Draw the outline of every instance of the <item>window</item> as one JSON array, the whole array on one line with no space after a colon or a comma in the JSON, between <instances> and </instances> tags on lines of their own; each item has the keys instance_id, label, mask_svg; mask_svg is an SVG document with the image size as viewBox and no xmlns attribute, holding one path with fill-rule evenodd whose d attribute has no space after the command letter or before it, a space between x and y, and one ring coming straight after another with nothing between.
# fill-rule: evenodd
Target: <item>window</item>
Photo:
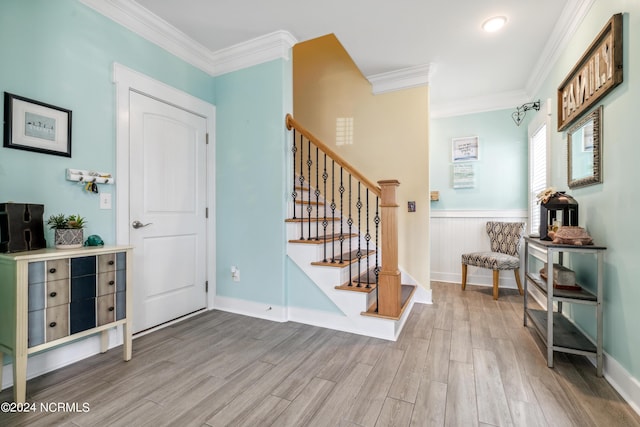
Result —
<instances>
[{"instance_id":1,"label":"window","mask_svg":"<svg viewBox=\"0 0 640 427\"><path fill-rule=\"evenodd\" d=\"M548 146L550 125L549 120L549 115L544 107L534 118L529 126L529 225L531 234L538 234L540 222L540 208L537 202L536 195L549 186Z\"/></svg>"}]
</instances>

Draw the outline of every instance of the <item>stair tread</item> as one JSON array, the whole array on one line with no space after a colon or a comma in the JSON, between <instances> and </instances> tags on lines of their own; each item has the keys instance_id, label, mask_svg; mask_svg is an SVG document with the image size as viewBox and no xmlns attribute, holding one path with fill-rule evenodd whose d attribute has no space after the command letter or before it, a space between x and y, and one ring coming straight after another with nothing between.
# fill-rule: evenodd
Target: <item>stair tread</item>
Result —
<instances>
[{"instance_id":1,"label":"stair tread","mask_svg":"<svg viewBox=\"0 0 640 427\"><path fill-rule=\"evenodd\" d=\"M296 199L295 204L300 205L300 204L305 205L311 205L324 206L325 204L324 202L318 201L301 200L297 200Z\"/></svg>"},{"instance_id":2,"label":"stair tread","mask_svg":"<svg viewBox=\"0 0 640 427\"><path fill-rule=\"evenodd\" d=\"M342 258L342 262L340 262L340 256L332 259L330 257L328 261L319 261L313 262L310 264L317 266L339 267L341 268L357 262L358 261L357 254L357 250L347 253L343 254ZM375 253L375 250L371 250L365 254L366 251L363 251L362 259Z\"/></svg>"},{"instance_id":3,"label":"stair tread","mask_svg":"<svg viewBox=\"0 0 640 427\"><path fill-rule=\"evenodd\" d=\"M362 312L361 315L373 317L377 317L382 318L393 320L399 320L402 316L410 301L417 288L417 285L411 285L401 284L401 298L402 300L400 312L397 317L393 316L389 316L379 315L377 312L377 304L375 301L369 308L366 312Z\"/></svg>"},{"instance_id":4,"label":"stair tread","mask_svg":"<svg viewBox=\"0 0 640 427\"><path fill-rule=\"evenodd\" d=\"M371 292L376 288L376 284L375 267L371 267L369 270L361 274L356 278L339 286L336 286L335 289L341 290L345 290L361 292ZM368 283L367 280L367 273L368 275Z\"/></svg>"},{"instance_id":5,"label":"stair tread","mask_svg":"<svg viewBox=\"0 0 640 427\"><path fill-rule=\"evenodd\" d=\"M285 222L290 223L295 223L306 222L310 221L313 222L317 222L324 221L325 217L312 217L311 219L307 218L291 218L285 219ZM326 220L331 222L332 221L340 221L341 218L337 217L327 217Z\"/></svg>"},{"instance_id":6,"label":"stair tread","mask_svg":"<svg viewBox=\"0 0 640 427\"><path fill-rule=\"evenodd\" d=\"M311 240L303 239L295 239L289 240L289 243L296 243L315 244L319 245L325 243L325 237L322 237L317 240L313 238ZM336 241L340 239L340 234L335 234L331 235L326 235L326 242L332 241ZM350 239L348 238L358 237L358 234L353 233L351 234L343 234L344 239Z\"/></svg>"}]
</instances>

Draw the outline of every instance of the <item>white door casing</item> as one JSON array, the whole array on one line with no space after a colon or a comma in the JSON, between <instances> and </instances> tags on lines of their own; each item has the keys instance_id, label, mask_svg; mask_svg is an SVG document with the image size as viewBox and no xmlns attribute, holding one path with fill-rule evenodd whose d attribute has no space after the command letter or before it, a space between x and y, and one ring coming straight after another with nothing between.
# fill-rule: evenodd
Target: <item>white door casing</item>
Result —
<instances>
[{"instance_id":1,"label":"white door casing","mask_svg":"<svg viewBox=\"0 0 640 427\"><path fill-rule=\"evenodd\" d=\"M114 77L117 99L117 157L116 172L119 184L116 195L116 226L117 244L134 244L134 333L206 306L212 309L215 291L215 269L215 209L214 106L118 64L114 64ZM149 140L136 149L133 133L145 132L133 122L144 116L135 102L143 102L142 111L151 105L161 110L147 116ZM209 134L209 145L192 143L178 148L165 141L161 150L154 146L156 138L183 136L203 139L207 130ZM154 182L144 184L144 191L136 190L134 183L139 182L138 171ZM133 165L143 159L143 164L153 159L156 165L146 169ZM136 220L153 225L136 229L131 224ZM203 295L206 280L209 284L209 294ZM209 219L204 221L204 208L208 207ZM200 266L196 264L195 258L204 259ZM143 285L150 280L156 284L151 286ZM170 116L176 114L181 117L165 120ZM197 166L186 166L191 161L196 162ZM168 258L172 258L172 264L168 264ZM190 186L189 182L201 183ZM145 274L149 279L140 279Z\"/></svg>"},{"instance_id":2,"label":"white door casing","mask_svg":"<svg viewBox=\"0 0 640 427\"><path fill-rule=\"evenodd\" d=\"M134 331L138 332L197 311L206 307L205 275L206 246L206 121L202 117L141 94L130 92L130 219L132 223L130 242L134 247L134 307Z\"/></svg>"}]
</instances>

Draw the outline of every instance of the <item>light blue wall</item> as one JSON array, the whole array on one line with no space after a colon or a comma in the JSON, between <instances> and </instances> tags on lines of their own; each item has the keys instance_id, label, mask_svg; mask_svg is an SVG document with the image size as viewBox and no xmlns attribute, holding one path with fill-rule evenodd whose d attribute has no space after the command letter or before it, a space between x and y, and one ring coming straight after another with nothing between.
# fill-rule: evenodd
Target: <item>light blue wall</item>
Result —
<instances>
[{"instance_id":1,"label":"light blue wall","mask_svg":"<svg viewBox=\"0 0 640 427\"><path fill-rule=\"evenodd\" d=\"M621 364L636 380L640 380L640 335L637 330L640 323L638 273L636 269L640 249L638 245L640 201L637 188L639 170L640 146L638 142L638 101L640 97L640 59L638 55L640 44L640 3L635 0L596 0L590 11L551 71L538 95L542 99L551 98L554 109L552 118L551 149L552 164L551 175L552 185L559 189L568 189L566 160L567 144L565 132L558 133L555 105L556 89L579 59L596 36L613 14L623 12L624 75L622 84L598 103L604 105L603 120L603 183L568 191L579 203L580 214L579 224L587 229L597 243L608 247L605 260L604 327L605 352ZM593 288L593 263L585 259L572 261L583 283ZM592 309L573 310L573 314L581 326L593 334L595 329Z\"/></svg>"},{"instance_id":2,"label":"light blue wall","mask_svg":"<svg viewBox=\"0 0 640 427\"><path fill-rule=\"evenodd\" d=\"M115 173L115 93L112 77L113 62L118 62L209 102L214 101L214 80L210 76L161 49L74 0L1 0L0 8L0 97L4 91L72 110L72 158L56 156L0 147L0 202L10 201L45 204L45 219L51 214L62 212L67 214L78 213L88 219L87 234L101 234L107 244L115 244L115 210L100 210L97 196L81 191L81 185L64 180L66 168L89 169ZM101 186L100 190L115 195L118 185ZM51 247L53 240L52 234L48 229L45 237ZM0 115L4 116L4 103L0 101Z\"/></svg>"},{"instance_id":3,"label":"light blue wall","mask_svg":"<svg viewBox=\"0 0 640 427\"><path fill-rule=\"evenodd\" d=\"M286 241L284 220L286 216L286 161L288 137L284 121L285 113L291 111L292 97L282 95L290 92L292 75L290 61L276 60L270 62L220 76L216 80L216 99L217 113L216 138L217 272L216 283L218 295L257 302L285 306L285 275ZM232 265L237 266L242 274L240 282L232 282L230 271Z\"/></svg>"},{"instance_id":4,"label":"light blue wall","mask_svg":"<svg viewBox=\"0 0 640 427\"><path fill-rule=\"evenodd\" d=\"M516 126L511 117L512 110L497 111L444 118L432 118L430 125L430 191L439 191L441 200L431 202L431 210L514 210L527 208L527 161L528 157L527 132L527 122L522 123L520 127ZM461 189L454 189L452 181L452 138L479 136L479 161L472 161L475 173L475 188Z\"/></svg>"},{"instance_id":5,"label":"light blue wall","mask_svg":"<svg viewBox=\"0 0 640 427\"><path fill-rule=\"evenodd\" d=\"M97 196L81 190L81 186L64 180L66 168L88 169L115 173L115 94L112 79L112 63L116 61L210 102L214 99L213 79L205 73L193 67L74 0L1 0L0 8L0 93L5 91L72 110L72 158L67 158L0 147L0 202L10 201L45 204L45 218L54 213L79 213L88 219L87 234L100 234L108 245L115 242L115 210L100 210ZM100 190L116 194L117 186L101 186ZM53 240L52 233L47 231L47 241L51 244ZM4 114L3 103L0 103L0 113Z\"/></svg>"}]
</instances>

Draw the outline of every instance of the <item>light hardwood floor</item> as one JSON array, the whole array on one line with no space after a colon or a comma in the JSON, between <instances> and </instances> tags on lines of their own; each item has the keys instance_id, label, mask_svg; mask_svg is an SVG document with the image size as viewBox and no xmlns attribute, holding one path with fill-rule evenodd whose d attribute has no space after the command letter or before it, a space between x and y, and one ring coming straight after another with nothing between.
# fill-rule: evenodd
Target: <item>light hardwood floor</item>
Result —
<instances>
[{"instance_id":1,"label":"light hardwood floor","mask_svg":"<svg viewBox=\"0 0 640 427\"><path fill-rule=\"evenodd\" d=\"M469 286L463 293L457 284L432 283L434 305L416 305L398 342L390 342L294 323L276 323L217 311L209 312L134 340L132 361L122 362L119 347L27 382L27 398L30 403L63 402L89 405L89 412L67 412L15 414L0 413L0 425L5 426L322 426L615 426L640 426L640 418L604 379L595 377L595 369L585 358L555 353L556 368L549 370L534 331L522 327L522 298L514 291L501 289L499 301L492 301L491 288ZM0 392L0 402L11 401L12 388Z\"/></svg>"}]
</instances>

